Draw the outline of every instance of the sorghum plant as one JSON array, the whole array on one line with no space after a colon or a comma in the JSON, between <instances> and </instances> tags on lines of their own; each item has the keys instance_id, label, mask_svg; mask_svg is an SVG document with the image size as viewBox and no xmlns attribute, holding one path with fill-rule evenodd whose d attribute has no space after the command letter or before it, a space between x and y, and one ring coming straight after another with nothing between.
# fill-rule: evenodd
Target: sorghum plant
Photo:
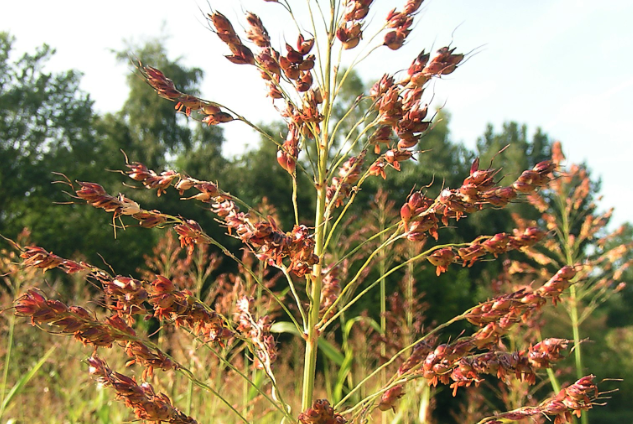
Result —
<instances>
[{"instance_id":1,"label":"sorghum plant","mask_svg":"<svg viewBox=\"0 0 633 424\"><path fill-rule=\"evenodd\" d=\"M538 281L546 278L547 270L574 264L578 272L578 281L563 296L563 308L573 336L575 376L582 378L583 368L582 325L598 308L612 296L625 288L623 274L633 262L626 254L633 246L629 243L619 244L614 241L626 230L624 224L614 231L606 230L613 211L598 212L598 199L595 195L594 183L585 167L574 164L564 166L565 159L560 141L552 145L552 160L560 169L560 178L553 180L539 193L532 193L528 198L529 203L541 214L540 219L553 236L544 243L524 249L525 260L510 261L504 266L506 279L512 281ZM512 218L520 229L536 224L515 214ZM559 389L560 385L552 370L548 370L553 388ZM533 327L540 338L540 326Z\"/></svg>"},{"instance_id":2,"label":"sorghum plant","mask_svg":"<svg viewBox=\"0 0 633 424\"><path fill-rule=\"evenodd\" d=\"M303 344L302 379L295 382L300 400L284 389L274 366L280 350L271 330L273 321L249 293L236 298L227 313L226 306L203 301L190 283L160 274L145 279L123 276L81 261L66 260L38 246L22 247L23 266L73 274L81 272L103 292L101 313L54 299L38 289L29 289L15 301L15 313L42 329L69 335L95 350L87 361L94 379L111 389L143 422L196 423L195 418L159 389L164 374L179 373L224 403L239 421L249 423L271 413L274 419L311 424L366 422L371 414L395 410L412 381L423 379L428 385L448 385L452 391L479 385L488 374L507 384L516 379L532 384L561 357L570 342L563 339L546 339L515 352L500 348L500 341L511 329L525 325L541 308L561 301L566 291L576 283L581 266L567 262L539 287L528 287L496 296L443 323L407 335L408 343L392 353L385 345L379 351L390 356L336 400L317 399L317 358L326 336L364 295L394 278L398 271L421 261L435 267L438 276L451 267L472 265L478 261L495 259L512 250L524 250L544 240L547 231L532 226L517 228L513 233L485 234L461 245L442 240L441 227L452 226L485 208L503 208L532 194L558 178L557 162L545 161L524 172L508 185L500 185L500 170L475 161L459 187L444 188L437 197L428 197L426 191L413 188L392 222L377 222L378 231L349 251L329 254L353 203L367 179L387 179L424 150L424 134L432 126L427 88L432 81L453 73L465 59L454 46L443 47L432 53L422 50L402 73L380 77L368 93L361 93L341 121L332 114L343 83L368 53L386 54L403 46L414 26L423 0L407 0L384 16L372 15L372 0L307 1L307 22L301 22L290 2L271 0L261 6L276 8L298 25L284 33L285 46L274 45L263 20L249 11L237 26L217 9L207 15L210 28L225 45L229 62L256 69L288 129L281 139L261 133L278 146L277 162L294 186L295 227L282 229L274 215L259 211L222 189L222 182L200 180L177 170L155 171L138 162L128 162L124 174L158 196L175 189L186 200L199 201L236 240L259 261L260 269L247 263L188 217L148 210L124 194L111 195L95 182L67 181L75 199L112 215L114 226L173 229L183 249L191 255L197 246L206 245L238 263L263 295L278 305L278 319L300 335ZM162 332L169 327L189 334L207 354L216 356L223 370L241 377L266 405L260 412L236 405L228 393L213 385L213 378L194 373L190 364L180 362L150 336L141 333L141 321L158 320ZM259 131L258 125L227 106L183 92L160 70L139 62L137 71L160 96L175 103L176 110L211 126L237 121ZM591 408L599 394L592 376L585 376L538 404L487 417L479 423L502 423L545 414L561 424ZM316 201L313 222L299 222L296 179L299 172L308 174ZM111 369L97 352L118 347L143 371L136 379ZM460 320L471 323L473 330L451 339L443 331ZM272 269L282 276L275 286L285 285L285 290L275 292L262 269ZM257 373L236 366L237 352L249 352L247 362ZM357 122L341 124L361 104L367 112ZM396 250L413 253L402 261L392 262L387 253ZM354 253L370 242L376 247L360 261ZM372 266L380 266L378 278L360 283ZM382 333L388 317L383 294ZM364 389L380 375L378 389ZM353 273L339 272L354 260Z\"/></svg>"}]
</instances>

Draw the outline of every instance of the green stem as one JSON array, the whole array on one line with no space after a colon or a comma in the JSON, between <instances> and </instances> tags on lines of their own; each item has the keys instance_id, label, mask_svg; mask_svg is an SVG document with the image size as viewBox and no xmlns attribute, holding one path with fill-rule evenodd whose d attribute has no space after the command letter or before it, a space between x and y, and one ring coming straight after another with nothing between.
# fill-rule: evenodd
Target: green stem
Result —
<instances>
[{"instance_id":1,"label":"green stem","mask_svg":"<svg viewBox=\"0 0 633 424\"><path fill-rule=\"evenodd\" d=\"M11 358L14 339L14 331L16 318L15 314L11 314L9 322L9 332L7 340L6 354L4 360L4 366L0 396L0 419L2 418L5 409L4 404L7 393L8 376ZM20 287L20 276L14 279L15 285L13 289L13 295L14 301L19 297Z\"/></svg>"},{"instance_id":2,"label":"green stem","mask_svg":"<svg viewBox=\"0 0 633 424\"><path fill-rule=\"evenodd\" d=\"M0 420L4 413L4 403L7 390L8 376L12 351L14 334L15 320L15 315L12 314L10 319L9 326L9 332L7 340L7 348L6 354L4 360L4 366L2 382L0 402Z\"/></svg>"},{"instance_id":3,"label":"green stem","mask_svg":"<svg viewBox=\"0 0 633 424\"><path fill-rule=\"evenodd\" d=\"M289 286L292 294L294 298L298 309L302 318L302 322L304 330L304 333L307 329L306 326L308 321L307 320L306 315L301 302L300 298L293 281L285 266L281 266L283 267L279 267L283 273L286 277Z\"/></svg>"},{"instance_id":4,"label":"green stem","mask_svg":"<svg viewBox=\"0 0 633 424\"><path fill-rule=\"evenodd\" d=\"M187 415L191 416L192 412L193 402L193 390L194 386L193 381L189 378L187 385L188 385L187 390L187 401L186 410ZM194 368L195 364L193 355L192 355L189 366L191 370L192 369ZM194 346L193 350L195 351L196 340L193 341Z\"/></svg>"},{"instance_id":5,"label":"green stem","mask_svg":"<svg viewBox=\"0 0 633 424\"><path fill-rule=\"evenodd\" d=\"M331 15L327 41L326 60L324 68L323 94L324 100L322 111L324 118L321 137L315 137L318 159L318 173L316 181L317 195L317 203L315 221L315 254L319 259L318 263L314 265L311 277L310 304L307 327L308 331L306 342L304 365L304 372L302 388L302 411L306 410L312 405L316 368L318 345L317 347L320 332L317 326L319 321L320 301L322 286L322 274L324 254L326 221L325 222L326 194L328 171L328 156L330 140L328 136L329 118L331 114L331 105L333 100L331 90L331 69L332 49L335 33L335 24L336 18L334 6L331 4Z\"/></svg>"},{"instance_id":6,"label":"green stem","mask_svg":"<svg viewBox=\"0 0 633 424\"><path fill-rule=\"evenodd\" d=\"M292 195L292 199L293 207L295 218L295 225L299 225L298 205L297 200L297 181L296 172L292 177L293 188Z\"/></svg>"},{"instance_id":7,"label":"green stem","mask_svg":"<svg viewBox=\"0 0 633 424\"><path fill-rule=\"evenodd\" d=\"M242 402L243 414L246 415L248 414L248 407L249 403L248 401L249 381L256 381L252 377L250 378L247 376L249 372L249 362L248 350L245 349L243 353L243 366L244 368L242 372L245 377L245 380L242 389Z\"/></svg>"},{"instance_id":8,"label":"green stem","mask_svg":"<svg viewBox=\"0 0 633 424\"><path fill-rule=\"evenodd\" d=\"M570 317L574 343L574 354L576 373L578 379L583 378L583 368L580 338L579 319L579 303L580 301L576 286L573 283L570 287L570 299L568 311ZM560 207L562 226L562 232L564 240L563 247L565 254L566 265L570 266L574 266L574 246L571 235L570 211L566 206L566 199L561 196L557 198ZM580 420L582 424L588 424L588 414L586 413L581 415ZM576 417L573 421L577 422Z\"/></svg>"},{"instance_id":9,"label":"green stem","mask_svg":"<svg viewBox=\"0 0 633 424\"><path fill-rule=\"evenodd\" d=\"M384 277L385 275L387 264L387 257L385 251L383 250L380 255L378 264L379 270L379 274L381 279L380 284L380 328L383 339L380 348L381 360L386 357L386 340L387 334L386 311L386 281ZM384 203L379 206L379 218L380 230L383 230L385 226L385 218ZM386 373L386 369L383 369L380 374L380 385L384 386L387 378ZM387 424L387 414L381 414L381 424ZM386 240L384 234L380 238L381 245L385 243Z\"/></svg>"},{"instance_id":10,"label":"green stem","mask_svg":"<svg viewBox=\"0 0 633 424\"><path fill-rule=\"evenodd\" d=\"M573 284L570 288L571 309L570 313L571 323L573 332L575 361L576 363L576 375L578 379L583 378L583 368L581 351L580 346L580 336L579 327L578 312L577 299L576 288ZM587 415L584 413L583 417Z\"/></svg>"},{"instance_id":11,"label":"green stem","mask_svg":"<svg viewBox=\"0 0 633 424\"><path fill-rule=\"evenodd\" d=\"M319 257L319 261L313 268L311 289L310 294L310 306L307 326L308 330L305 354L302 399L302 411L307 410L311 406L312 401L316 368L317 352L317 344L320 333L317 328L317 324L319 320L320 301L322 285L322 267L325 223L324 218L326 195L325 184L321 183L321 187L318 191L316 220L315 249L315 254ZM326 152L322 152L322 157L327 158ZM324 178L319 178L320 183L324 181ZM321 166L320 171L325 170Z\"/></svg>"}]
</instances>

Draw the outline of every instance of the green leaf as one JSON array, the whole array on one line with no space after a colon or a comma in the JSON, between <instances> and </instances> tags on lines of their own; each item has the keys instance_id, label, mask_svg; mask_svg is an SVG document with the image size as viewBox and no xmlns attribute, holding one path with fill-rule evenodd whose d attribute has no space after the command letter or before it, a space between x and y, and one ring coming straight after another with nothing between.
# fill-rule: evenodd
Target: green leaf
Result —
<instances>
[{"instance_id":1,"label":"green leaf","mask_svg":"<svg viewBox=\"0 0 633 424\"><path fill-rule=\"evenodd\" d=\"M345 354L344 360L339 369L334 389L334 402L338 402L343 396L343 391L346 381L351 370L354 357L354 352L349 347L348 343L344 342L343 347ZM352 329L355 323L363 321L366 322L371 326L379 333L381 332L380 325L374 320L368 317L356 317L346 322L343 328L344 336L344 340L348 340Z\"/></svg>"},{"instance_id":2,"label":"green leaf","mask_svg":"<svg viewBox=\"0 0 633 424\"><path fill-rule=\"evenodd\" d=\"M253 381L253 383L257 388L261 388L265 378L265 373L260 371L255 373L255 377ZM250 385L248 392L248 402L251 402L259 393L259 392L255 387L251 386Z\"/></svg>"},{"instance_id":3,"label":"green leaf","mask_svg":"<svg viewBox=\"0 0 633 424\"><path fill-rule=\"evenodd\" d=\"M22 389L35 375L55 350L57 348L53 345L40 359L27 373L22 376L9 392L5 398L0 410L5 411L9 404L16 395L19 394Z\"/></svg>"},{"instance_id":4,"label":"green leaf","mask_svg":"<svg viewBox=\"0 0 633 424\"><path fill-rule=\"evenodd\" d=\"M354 357L351 353L347 354L343 363L339 369L333 393L334 397L333 402L337 403L337 402L341 400L343 396L343 390L348 375L351 371L351 367L353 362Z\"/></svg>"}]
</instances>

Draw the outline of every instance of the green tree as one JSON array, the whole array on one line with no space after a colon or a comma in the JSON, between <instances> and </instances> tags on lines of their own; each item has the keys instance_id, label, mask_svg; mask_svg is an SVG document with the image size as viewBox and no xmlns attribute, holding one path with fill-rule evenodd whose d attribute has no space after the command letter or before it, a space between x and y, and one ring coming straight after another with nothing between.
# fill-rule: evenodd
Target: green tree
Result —
<instances>
[{"instance_id":1,"label":"green tree","mask_svg":"<svg viewBox=\"0 0 633 424\"><path fill-rule=\"evenodd\" d=\"M90 96L79 89L80 74L75 71L68 71L54 74L45 70L46 63L55 51L45 44L33 53L26 53L14 60L12 56L13 37L5 33L0 33L0 157L2 162L0 172L0 233L13 238L25 227L31 228L33 240L50 246L60 253L69 255L81 250L87 241L60 238L59 233L87 235L76 227L82 222L89 222L92 214L83 207L59 206L54 203L71 201L63 192L63 187L52 187L51 183L64 178L53 173L61 173L71 178L80 178L107 181L109 177L101 160L108 156L106 147L97 142L98 138L93 128L96 117L93 111Z\"/></svg>"},{"instance_id":2,"label":"green tree","mask_svg":"<svg viewBox=\"0 0 633 424\"><path fill-rule=\"evenodd\" d=\"M239 192L242 199L248 202L253 206L261 202L264 198L277 209L282 227L285 231L290 231L295 223L292 201L292 180L288 173L278 165L276 159L278 148L271 140L262 137L257 149L249 151L243 155L234 159L230 170L228 170L224 185L234 192ZM310 182L306 174L297 169L297 201L300 211L313 206L310 194ZM260 127L275 139L286 136L287 128L282 122L267 124L261 124ZM314 218L310 216L302 216L300 220L309 222ZM306 162L305 166L309 166Z\"/></svg>"},{"instance_id":3,"label":"green tree","mask_svg":"<svg viewBox=\"0 0 633 424\"><path fill-rule=\"evenodd\" d=\"M217 127L208 127L195 120L174 112L175 104L158 97L140 76L133 67L127 78L129 90L128 98L119 112L108 114L98 120L96 127L101 143L109 148L112 153L109 158L108 169L125 169L124 156L117 151L122 150L130 162L139 162L158 173L174 167L197 179L221 180L229 162L222 156L223 132ZM197 93L204 73L198 68L188 68L181 63L181 59L170 59L161 39L154 39L141 46L129 46L128 48L135 60L145 65L159 68L168 73L178 88L191 93ZM176 192L168 193L158 201L154 194L122 187L117 177L118 185L110 191L123 191L141 202L143 207L148 209L159 208L166 213L177 213L204 224L209 228L216 228L214 235L221 235L222 231L213 220L212 214L190 202L182 202ZM136 265L131 271L142 264L142 254L150 251L156 240L155 236L135 237L137 229L130 228L127 232L136 250L131 257ZM120 61L130 61L128 54L121 52L116 55Z\"/></svg>"},{"instance_id":4,"label":"green tree","mask_svg":"<svg viewBox=\"0 0 633 424\"><path fill-rule=\"evenodd\" d=\"M119 139L118 143L129 156L153 169L165 166L169 159L175 157L193 146L193 131L183 116L174 113L174 105L155 95L151 89L136 71L129 73L127 79L129 90L129 95L122 109L116 115L116 119L122 121L127 127L127 135ZM168 74L178 88L189 93L198 94L198 87L204 72L198 68L188 68L180 64L180 59L170 60L161 39L149 41L141 46L128 46L125 52L118 52L117 57L121 62L137 61L142 64L162 69ZM128 52L133 52L131 58Z\"/></svg>"}]
</instances>

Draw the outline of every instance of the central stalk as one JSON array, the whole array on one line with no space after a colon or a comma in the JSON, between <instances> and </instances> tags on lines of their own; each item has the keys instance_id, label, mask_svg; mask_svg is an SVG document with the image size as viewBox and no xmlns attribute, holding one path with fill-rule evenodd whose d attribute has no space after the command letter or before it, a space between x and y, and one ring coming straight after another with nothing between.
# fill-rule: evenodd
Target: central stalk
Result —
<instances>
[{"instance_id":1,"label":"central stalk","mask_svg":"<svg viewBox=\"0 0 633 424\"><path fill-rule=\"evenodd\" d=\"M323 118L321 133L315 135L315 141L318 158L318 168L315 183L317 199L315 219L315 253L320 261L314 265L310 279L310 307L308 316L302 394L302 411L305 411L312 406L314 386L316 371L318 344L320 333L317 328L321 302L322 280L326 225L325 215L328 177L328 160L330 144L329 129L329 119L331 115L333 98L331 60L335 31L335 11L332 7L329 33L323 73L325 77L323 82L322 93L324 99L322 111Z\"/></svg>"}]
</instances>

